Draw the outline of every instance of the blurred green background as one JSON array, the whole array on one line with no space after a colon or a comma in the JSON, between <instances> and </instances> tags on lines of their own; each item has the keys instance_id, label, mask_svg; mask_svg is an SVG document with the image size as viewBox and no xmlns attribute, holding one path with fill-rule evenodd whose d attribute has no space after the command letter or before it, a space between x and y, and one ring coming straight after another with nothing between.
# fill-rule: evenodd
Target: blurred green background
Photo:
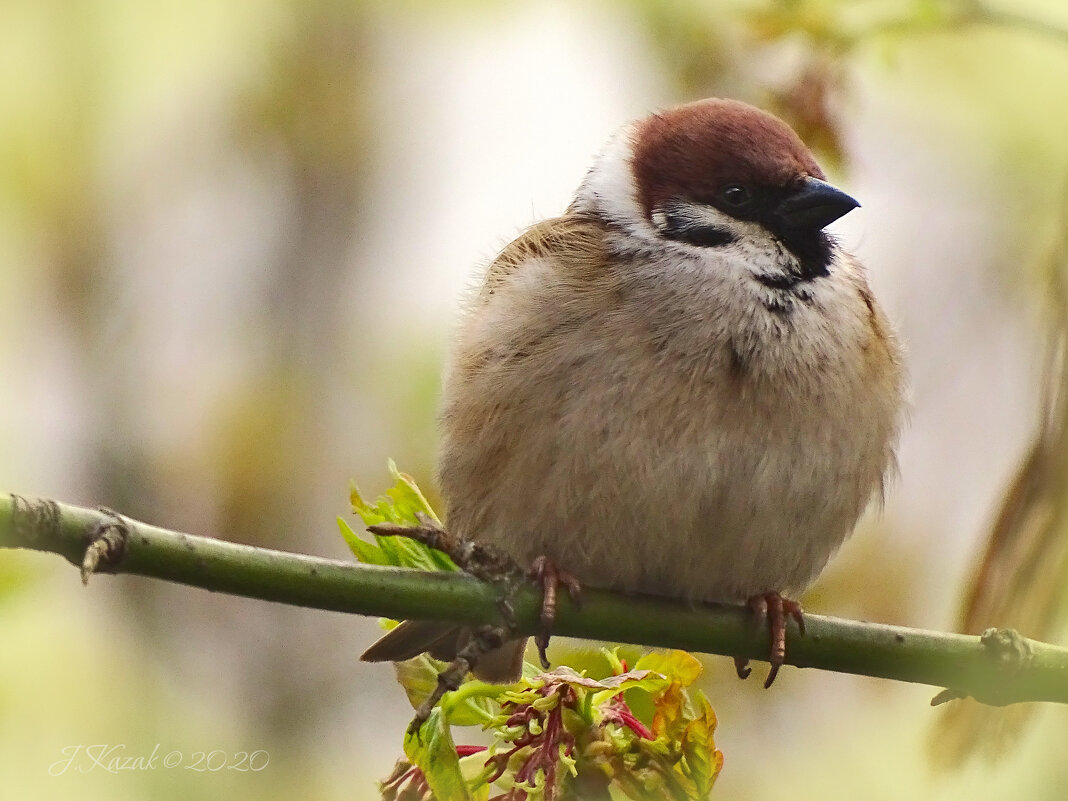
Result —
<instances>
[{"instance_id":1,"label":"blurred green background","mask_svg":"<svg viewBox=\"0 0 1068 801\"><path fill-rule=\"evenodd\" d=\"M619 124L655 108L714 94L740 97L788 118L862 208L834 228L863 259L909 350L914 409L900 452L900 477L805 600L811 611L941 629L997 623L1064 644L1064 571L1016 584L1046 591L1041 615L985 621L959 612L991 525L1033 439L1064 433L1043 416L1063 405L1042 394L1049 346L1064 330L1068 211L1068 7L1060 0L989 3L908 0L452 2L0 0L0 489L113 508L169 528L347 559L333 517L346 513L350 478L371 494L386 487L389 455L429 490L435 449L434 413L441 358L458 304L496 250L530 222L562 211L600 144ZM397 756L410 709L389 668L356 661L377 631L375 621L238 599L131 577L100 577L83 590L73 569L53 556L0 552L0 798L370 798ZM996 717L936 729L931 689L787 668L771 693L735 679L728 659L708 659L706 688L721 720L717 739L726 759L717 797L1063 799L1068 787L1068 710L1037 708L1014 738ZM162 769L110 773L82 758L63 769L64 748L119 745L113 755L267 751L270 764L262 771ZM1066 565L1062 474L1053 469L1045 509L1043 564ZM933 760L938 743L974 742Z\"/></svg>"}]
</instances>

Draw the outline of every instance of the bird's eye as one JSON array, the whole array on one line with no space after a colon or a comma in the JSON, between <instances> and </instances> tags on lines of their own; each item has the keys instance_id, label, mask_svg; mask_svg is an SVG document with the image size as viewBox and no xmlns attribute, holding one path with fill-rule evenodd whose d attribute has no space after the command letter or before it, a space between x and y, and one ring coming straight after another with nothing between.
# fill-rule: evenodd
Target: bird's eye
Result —
<instances>
[{"instance_id":1,"label":"bird's eye","mask_svg":"<svg viewBox=\"0 0 1068 801\"><path fill-rule=\"evenodd\" d=\"M740 184L731 184L724 187L720 193L722 200L729 206L736 208L741 208L749 204L752 198L750 190L746 187Z\"/></svg>"}]
</instances>

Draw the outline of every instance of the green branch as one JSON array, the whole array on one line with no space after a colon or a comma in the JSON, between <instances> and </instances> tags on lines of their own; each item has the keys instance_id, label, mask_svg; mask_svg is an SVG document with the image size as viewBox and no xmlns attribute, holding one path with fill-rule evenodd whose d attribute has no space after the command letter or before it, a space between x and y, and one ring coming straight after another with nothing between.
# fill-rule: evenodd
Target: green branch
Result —
<instances>
[{"instance_id":1,"label":"green branch","mask_svg":"<svg viewBox=\"0 0 1068 801\"><path fill-rule=\"evenodd\" d=\"M84 579L94 572L130 573L263 600L364 615L483 623L500 622L496 588L464 574L378 567L264 549L170 531L105 512L11 495L0 498L0 548L26 548L57 553L82 570ZM1068 703L1068 649L1030 640L1007 630L991 630L982 637L937 632L807 615L807 636L801 637L792 622L786 664L951 688L935 700L968 695L986 703L1000 705L1031 700ZM677 602L587 589L581 611L562 597L554 632L564 635L767 660L767 633L754 629L747 611L741 607L689 606ZM515 609L522 634L536 631L538 598L533 586L517 593Z\"/></svg>"}]
</instances>

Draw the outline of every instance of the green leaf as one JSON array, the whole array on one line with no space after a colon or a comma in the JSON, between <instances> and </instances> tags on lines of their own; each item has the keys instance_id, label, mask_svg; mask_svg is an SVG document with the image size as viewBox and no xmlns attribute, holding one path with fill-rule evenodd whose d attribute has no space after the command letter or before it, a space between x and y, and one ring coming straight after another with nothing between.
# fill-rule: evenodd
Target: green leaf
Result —
<instances>
[{"instance_id":1,"label":"green leaf","mask_svg":"<svg viewBox=\"0 0 1068 801\"><path fill-rule=\"evenodd\" d=\"M690 653L680 650L673 650L665 652L651 652L641 657L635 665L635 670L648 670L662 675L674 682L686 687L692 685L703 672L703 666L699 660Z\"/></svg>"},{"instance_id":2,"label":"green leaf","mask_svg":"<svg viewBox=\"0 0 1068 801\"><path fill-rule=\"evenodd\" d=\"M445 695L441 704L450 725L461 726L485 726L495 719L499 711L499 699L507 690L507 685L492 684L476 680L468 680L458 689Z\"/></svg>"},{"instance_id":3,"label":"green leaf","mask_svg":"<svg viewBox=\"0 0 1068 801\"><path fill-rule=\"evenodd\" d=\"M397 680L404 690L413 709L417 709L436 687L438 681L437 677L442 665L426 654L422 654L414 658L400 662L395 662L394 667Z\"/></svg>"},{"instance_id":4,"label":"green leaf","mask_svg":"<svg viewBox=\"0 0 1068 801\"><path fill-rule=\"evenodd\" d=\"M698 707L698 714L686 727L682 741L682 752L685 765L685 773L693 783L695 793L694 798L700 801L704 801L710 794L715 781L723 765L723 754L716 749L713 734L717 724L715 713L703 693L696 691L694 699Z\"/></svg>"},{"instance_id":5,"label":"green leaf","mask_svg":"<svg viewBox=\"0 0 1068 801\"><path fill-rule=\"evenodd\" d=\"M395 512L405 520L414 522L418 520L417 513L425 514L436 522L441 522L418 487L412 477L399 471L391 458L388 463L389 472L396 484L386 493L392 501Z\"/></svg>"},{"instance_id":6,"label":"green leaf","mask_svg":"<svg viewBox=\"0 0 1068 801\"><path fill-rule=\"evenodd\" d=\"M423 773L435 798L441 801L487 801L492 790L485 781L502 766L499 759L486 766L493 752L509 761L493 787L500 791L523 790L531 800L566 791L572 779L595 777L604 786L598 797L632 801L653 797L682 801L706 800L724 761L714 742L715 714L703 695L686 693L703 671L700 661L684 651L656 652L637 657L629 671L617 651L603 651L611 675L599 679L565 666L548 673L526 662L523 680L512 686L500 686L469 679L443 697L416 735L405 736L404 753ZM352 508L366 524L420 525L437 517L412 479L398 471L392 460L388 465L395 484L372 503L365 500L354 484L351 489ZM407 537L373 535L373 542L363 538L339 518L340 532L360 562L428 570L458 570L449 557ZM443 664L425 654L395 665L398 679L414 708L419 708L436 688ZM493 732L492 750L459 758L451 735L451 726L480 726ZM546 787L547 766L556 770L552 788ZM515 783L520 768L528 778L525 782ZM604 662L589 671L602 676ZM569 755L566 750L577 743L580 747ZM516 724L517 709L523 721Z\"/></svg>"},{"instance_id":7,"label":"green leaf","mask_svg":"<svg viewBox=\"0 0 1068 801\"><path fill-rule=\"evenodd\" d=\"M380 548L360 538L344 519L338 517L338 523L341 533L347 544L360 563L375 565L389 565Z\"/></svg>"},{"instance_id":8,"label":"green leaf","mask_svg":"<svg viewBox=\"0 0 1068 801\"><path fill-rule=\"evenodd\" d=\"M435 797L444 801L473 801L461 769L458 757L448 724L440 707L436 707L417 732L405 734L404 751L408 759L422 770Z\"/></svg>"},{"instance_id":9,"label":"green leaf","mask_svg":"<svg viewBox=\"0 0 1068 801\"><path fill-rule=\"evenodd\" d=\"M641 688L653 691L667 685L667 679L649 670L634 670L617 675L613 675L600 679L594 679L578 673L569 667L562 666L542 676L560 679L574 687L607 692L613 696L626 690L637 688Z\"/></svg>"},{"instance_id":10,"label":"green leaf","mask_svg":"<svg viewBox=\"0 0 1068 801\"><path fill-rule=\"evenodd\" d=\"M499 713L499 706L496 700L508 690L508 686L492 684L474 680L464 682L458 690L446 693L440 704L449 725L460 726L483 726L494 720ZM437 687L439 672L447 666L425 654L394 664L397 679L403 688L413 709L418 709L426 699Z\"/></svg>"},{"instance_id":11,"label":"green leaf","mask_svg":"<svg viewBox=\"0 0 1068 801\"><path fill-rule=\"evenodd\" d=\"M488 799L491 787L486 780L492 772L492 767L488 768L485 763L489 755L489 751L482 751L459 758L459 762L461 773L467 784L472 801L484 801Z\"/></svg>"},{"instance_id":12,"label":"green leaf","mask_svg":"<svg viewBox=\"0 0 1068 801\"><path fill-rule=\"evenodd\" d=\"M387 523L411 526L420 524L419 514L438 522L437 516L411 477L400 472L391 460L388 467L395 484L372 503L367 501L354 483L350 485L350 499L354 513L360 517L366 526ZM432 571L458 571L457 567L448 556L409 538L398 536L373 536L373 543L363 539L347 524L339 520L342 535L350 549L359 561L366 564L393 566Z\"/></svg>"},{"instance_id":13,"label":"green leaf","mask_svg":"<svg viewBox=\"0 0 1068 801\"><path fill-rule=\"evenodd\" d=\"M687 713L687 696L684 688L697 680L703 669L701 662L690 654L680 650L665 652L655 652L647 654L639 659L636 665L666 676L669 682L653 699L652 730L657 737L667 737L670 741L680 737L691 716Z\"/></svg>"},{"instance_id":14,"label":"green leaf","mask_svg":"<svg viewBox=\"0 0 1068 801\"><path fill-rule=\"evenodd\" d=\"M647 670L632 670L627 673L602 680L601 684L606 686L603 690L594 694L593 701L594 705L605 703L621 692L639 691L654 694L664 691L671 684L671 680L658 673Z\"/></svg>"},{"instance_id":15,"label":"green leaf","mask_svg":"<svg viewBox=\"0 0 1068 801\"><path fill-rule=\"evenodd\" d=\"M384 509L380 508L384 499L380 498L375 504L370 504L363 499L356 484L350 482L350 502L354 512L361 517L366 525L373 525L384 522L388 522L389 519Z\"/></svg>"}]
</instances>

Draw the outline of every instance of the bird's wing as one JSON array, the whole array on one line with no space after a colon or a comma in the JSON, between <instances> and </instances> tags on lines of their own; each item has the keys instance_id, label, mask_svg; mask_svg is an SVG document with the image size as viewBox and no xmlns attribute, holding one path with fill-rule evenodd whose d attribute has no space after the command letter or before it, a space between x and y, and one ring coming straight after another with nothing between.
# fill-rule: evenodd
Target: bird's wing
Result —
<instances>
[{"instance_id":1,"label":"bird's wing","mask_svg":"<svg viewBox=\"0 0 1068 801\"><path fill-rule=\"evenodd\" d=\"M563 216L544 220L529 227L501 251L491 264L486 274L479 296L483 299L514 278L524 265L541 258L555 259L579 276L602 271L606 261L605 238L607 229L603 221L583 215L570 213Z\"/></svg>"}]
</instances>

